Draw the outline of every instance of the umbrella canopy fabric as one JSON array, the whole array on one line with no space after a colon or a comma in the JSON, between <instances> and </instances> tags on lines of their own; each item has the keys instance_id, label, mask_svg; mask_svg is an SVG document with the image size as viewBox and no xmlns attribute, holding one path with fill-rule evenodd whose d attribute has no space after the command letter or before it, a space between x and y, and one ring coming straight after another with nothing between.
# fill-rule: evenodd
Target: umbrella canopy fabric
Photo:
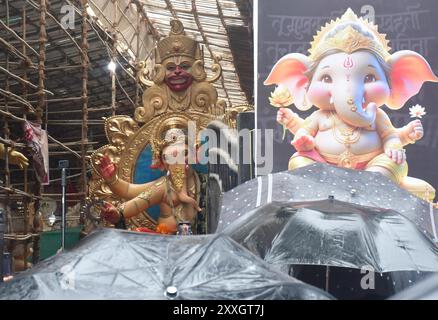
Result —
<instances>
[{"instance_id":1,"label":"umbrella canopy fabric","mask_svg":"<svg viewBox=\"0 0 438 320\"><path fill-rule=\"evenodd\" d=\"M431 204L409 193L395 184L389 179L378 173L346 169L320 163L316 163L305 167L291 171L285 171L257 178L240 185L224 194L221 203L221 211L218 223L217 232L221 231L247 212L274 201L281 202L295 202L324 200L331 196L338 200L359 205L394 210L409 220L427 237L438 244L438 210Z\"/></svg>"},{"instance_id":2,"label":"umbrella canopy fabric","mask_svg":"<svg viewBox=\"0 0 438 320\"><path fill-rule=\"evenodd\" d=\"M438 271L438 247L406 217L393 210L374 208L333 200L324 200L311 202L274 202L261 206L246 214L227 227L223 232L271 264L280 265L321 265L362 269L370 269L379 273L397 271Z\"/></svg>"},{"instance_id":3,"label":"umbrella canopy fabric","mask_svg":"<svg viewBox=\"0 0 438 320\"><path fill-rule=\"evenodd\" d=\"M274 270L270 266L224 235L190 236L161 236L110 229L100 229L82 240L78 246L72 250L57 255L42 262L33 269L18 276L13 280L0 286L0 299L190 299L330 299L331 295Z\"/></svg>"},{"instance_id":4,"label":"umbrella canopy fabric","mask_svg":"<svg viewBox=\"0 0 438 320\"><path fill-rule=\"evenodd\" d=\"M438 300L438 274L434 274L421 281L420 281L413 286L391 297L390 296L390 300Z\"/></svg>"}]
</instances>

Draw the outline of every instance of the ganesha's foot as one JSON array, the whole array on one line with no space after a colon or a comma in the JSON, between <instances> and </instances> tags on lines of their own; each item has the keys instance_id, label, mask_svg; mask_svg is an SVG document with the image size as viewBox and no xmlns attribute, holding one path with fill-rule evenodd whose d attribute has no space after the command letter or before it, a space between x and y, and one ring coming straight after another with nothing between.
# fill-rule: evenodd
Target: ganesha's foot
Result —
<instances>
[{"instance_id":1,"label":"ganesha's foot","mask_svg":"<svg viewBox=\"0 0 438 320\"><path fill-rule=\"evenodd\" d=\"M295 155L291 157L288 164L288 170L292 171L293 170L310 165L317 162L309 158L302 156L295 156Z\"/></svg>"},{"instance_id":2,"label":"ganesha's foot","mask_svg":"<svg viewBox=\"0 0 438 320\"><path fill-rule=\"evenodd\" d=\"M389 178L395 182L395 183L400 184L406 178L408 171L408 166L406 161L401 164L396 163L385 154L380 154L371 160L367 165L365 171L378 172Z\"/></svg>"},{"instance_id":3,"label":"ganesha's foot","mask_svg":"<svg viewBox=\"0 0 438 320\"><path fill-rule=\"evenodd\" d=\"M433 202L434 198L435 198L436 192L434 188L428 183L426 181L411 177L407 177L401 182L400 186L404 189L415 195L423 200Z\"/></svg>"}]
</instances>

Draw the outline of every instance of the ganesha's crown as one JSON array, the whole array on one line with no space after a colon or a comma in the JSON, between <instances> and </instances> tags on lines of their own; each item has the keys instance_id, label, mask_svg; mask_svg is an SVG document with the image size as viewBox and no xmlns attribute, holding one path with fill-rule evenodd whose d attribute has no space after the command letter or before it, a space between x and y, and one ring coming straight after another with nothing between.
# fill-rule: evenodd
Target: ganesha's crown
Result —
<instances>
[{"instance_id":1,"label":"ganesha's crown","mask_svg":"<svg viewBox=\"0 0 438 320\"><path fill-rule=\"evenodd\" d=\"M195 40L185 35L184 28L180 20L170 20L171 28L169 36L158 42L157 47L156 53L156 57L157 63L161 63L164 60L170 57L175 56L186 56L197 60L201 58L201 53L199 45Z\"/></svg>"},{"instance_id":2,"label":"ganesha's crown","mask_svg":"<svg viewBox=\"0 0 438 320\"><path fill-rule=\"evenodd\" d=\"M349 54L362 49L367 49L372 51L381 58L386 61L389 56L390 48L386 39L386 35L378 32L378 26L358 16L349 8L341 17L328 23L318 31L311 43L311 48L309 49L310 57L313 61L318 60L325 52L332 50L340 50Z\"/></svg>"}]
</instances>

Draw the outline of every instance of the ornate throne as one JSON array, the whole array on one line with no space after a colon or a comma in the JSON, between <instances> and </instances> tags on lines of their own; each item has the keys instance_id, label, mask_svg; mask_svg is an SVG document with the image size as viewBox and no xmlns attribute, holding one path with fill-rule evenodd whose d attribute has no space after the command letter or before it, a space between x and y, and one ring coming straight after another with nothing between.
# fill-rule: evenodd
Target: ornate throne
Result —
<instances>
[{"instance_id":1,"label":"ornate throne","mask_svg":"<svg viewBox=\"0 0 438 320\"><path fill-rule=\"evenodd\" d=\"M103 200L116 205L125 200L114 195L105 181L98 173L99 160L104 153L116 164L119 178L130 183L139 184L156 180L166 173L157 169L152 169L154 140L160 139L159 132L162 125L176 119L195 123L197 132L205 128L213 119L229 124L234 122L229 117L235 115L226 111L226 103L218 98L217 92L212 83L220 78L222 71L221 66L216 62L212 68L214 75L209 79L204 69L202 52L199 45L196 41L185 35L183 26L179 20L171 20L171 30L169 36L158 42L155 51L155 63L152 81L148 79L149 73L146 67L146 61L140 64L139 80L148 87L143 94L142 105L136 108L134 116L118 115L105 119L105 128L108 144L100 148L91 155L91 162L93 172L89 187L89 199L93 202ZM145 227L155 230L159 213L159 206L150 208L126 222L128 229L134 229L138 227ZM181 68L191 76L185 88L179 85L185 81L178 78L173 82L166 77L170 73L174 72L176 68ZM198 172L201 183L200 194L205 196L205 176L208 167L196 164L194 169ZM201 196L200 205L203 210L199 216L205 222L207 213L203 207L203 200Z\"/></svg>"}]
</instances>

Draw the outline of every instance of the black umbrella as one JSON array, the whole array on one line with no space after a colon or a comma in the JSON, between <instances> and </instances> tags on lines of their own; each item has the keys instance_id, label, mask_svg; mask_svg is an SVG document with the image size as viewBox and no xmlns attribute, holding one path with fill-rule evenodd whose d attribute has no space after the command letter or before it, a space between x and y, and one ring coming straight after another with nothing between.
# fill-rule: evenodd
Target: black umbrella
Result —
<instances>
[{"instance_id":1,"label":"black umbrella","mask_svg":"<svg viewBox=\"0 0 438 320\"><path fill-rule=\"evenodd\" d=\"M330 299L328 294L272 269L270 266L226 236L222 235L194 236L161 236L109 229L100 229L83 240L75 249L60 254L42 262L33 269L18 276L10 282L0 286L0 299L184 299Z\"/></svg>"},{"instance_id":2,"label":"black umbrella","mask_svg":"<svg viewBox=\"0 0 438 320\"><path fill-rule=\"evenodd\" d=\"M393 283L395 278L382 275L388 272L413 271L402 276L400 279L410 284L416 280L418 273L438 271L438 247L406 217L393 210L369 207L333 200L325 200L310 202L273 202L259 207L242 216L222 231L269 263L287 268L292 265L306 265L351 268L361 270L370 270ZM313 268L311 273L315 276L318 272L323 280L325 271ZM399 278L394 284L400 290ZM298 277L297 272L285 271ZM340 284L332 278L329 283ZM360 285L356 272L355 281ZM344 277L339 280L348 283ZM296 267L299 272L305 272ZM324 287L329 285L325 282Z\"/></svg>"},{"instance_id":3,"label":"black umbrella","mask_svg":"<svg viewBox=\"0 0 438 320\"><path fill-rule=\"evenodd\" d=\"M434 274L420 281L413 286L395 295L390 298L392 300L438 300L438 274Z\"/></svg>"},{"instance_id":4,"label":"black umbrella","mask_svg":"<svg viewBox=\"0 0 438 320\"><path fill-rule=\"evenodd\" d=\"M324 200L331 196L338 200L360 205L394 210L410 220L413 224L431 240L437 242L438 219L436 219L438 211L429 203L411 194L394 183L389 179L378 173L346 169L320 163L316 163L293 171L286 171L257 178L240 185L224 194L221 203L221 212L219 218L217 231L221 231L235 220L249 211L273 201L290 202Z\"/></svg>"}]
</instances>

